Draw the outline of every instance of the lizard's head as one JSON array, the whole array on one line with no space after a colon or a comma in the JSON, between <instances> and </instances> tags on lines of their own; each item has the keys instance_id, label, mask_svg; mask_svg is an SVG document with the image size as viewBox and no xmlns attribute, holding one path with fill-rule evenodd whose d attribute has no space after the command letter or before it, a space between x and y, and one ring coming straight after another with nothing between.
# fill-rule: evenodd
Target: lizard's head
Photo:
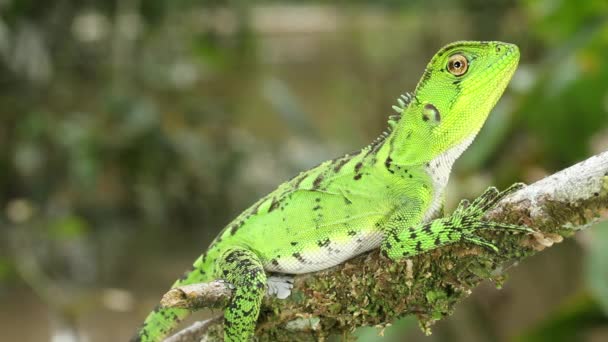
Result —
<instances>
[{"instance_id":1,"label":"lizard's head","mask_svg":"<svg viewBox=\"0 0 608 342\"><path fill-rule=\"evenodd\" d=\"M516 45L499 42L468 42L464 41L450 44L439 50L429 63L423 76L416 87L417 110L418 114L418 128L431 133L434 152L442 152L474 137L485 121L489 113L503 93L517 66L520 54Z\"/></svg>"}]
</instances>

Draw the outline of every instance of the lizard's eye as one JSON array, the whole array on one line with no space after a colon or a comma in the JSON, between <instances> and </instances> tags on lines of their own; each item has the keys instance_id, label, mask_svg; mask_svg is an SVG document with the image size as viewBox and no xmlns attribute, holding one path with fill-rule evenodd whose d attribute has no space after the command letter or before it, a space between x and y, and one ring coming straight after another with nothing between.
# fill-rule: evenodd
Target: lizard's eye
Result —
<instances>
[{"instance_id":1,"label":"lizard's eye","mask_svg":"<svg viewBox=\"0 0 608 342\"><path fill-rule=\"evenodd\" d=\"M466 57L464 55L460 54L455 54L451 56L450 55L448 62L447 68L450 73L456 76L461 76L465 74L467 72L468 68L468 61Z\"/></svg>"}]
</instances>

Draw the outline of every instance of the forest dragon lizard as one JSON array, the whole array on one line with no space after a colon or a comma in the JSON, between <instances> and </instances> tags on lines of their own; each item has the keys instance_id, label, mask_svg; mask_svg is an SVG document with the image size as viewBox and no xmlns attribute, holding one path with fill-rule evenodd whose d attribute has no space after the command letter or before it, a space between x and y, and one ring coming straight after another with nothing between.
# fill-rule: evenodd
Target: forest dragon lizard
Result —
<instances>
[{"instance_id":1,"label":"forest dragon lizard","mask_svg":"<svg viewBox=\"0 0 608 342\"><path fill-rule=\"evenodd\" d=\"M389 130L368 146L358 151L323 163L294 177L254 204L226 226L204 254L195 261L191 269L172 286L222 279L234 285L234 294L224 313L224 340L229 341L247 341L252 338L263 297L269 286L267 272L298 274L319 271L336 265L359 254L379 247L385 256L396 259L412 256L452 243L463 242L479 245L497 251L496 247L476 234L483 229L531 231L524 227L481 221L484 213L519 184L501 193L492 187L472 203L463 201L451 216L435 219L442 211L444 192L453 163L471 143L511 79L519 60L519 51L516 45L499 42L462 41L449 44L438 51L429 63L413 94L402 95L395 108L399 114L389 118ZM190 311L186 309L157 307L147 318L133 341L158 341L166 337Z\"/></svg>"}]
</instances>

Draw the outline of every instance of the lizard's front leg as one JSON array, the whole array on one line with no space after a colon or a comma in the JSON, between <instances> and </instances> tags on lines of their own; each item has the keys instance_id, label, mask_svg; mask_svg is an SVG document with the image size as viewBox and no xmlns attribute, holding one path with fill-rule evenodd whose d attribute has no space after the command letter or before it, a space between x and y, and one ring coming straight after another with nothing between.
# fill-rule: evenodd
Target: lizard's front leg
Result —
<instances>
[{"instance_id":1,"label":"lizard's front leg","mask_svg":"<svg viewBox=\"0 0 608 342\"><path fill-rule=\"evenodd\" d=\"M498 248L478 235L478 231L485 229L521 231L530 233L534 231L528 227L481 220L485 213L506 196L523 187L522 183L516 183L501 193L494 187L488 188L483 194L471 203L466 200L462 201L452 215L425 223L420 223L408 226L408 217L411 213L396 211L385 225L385 237L381 247L384 254L393 260L416 255L446 245L462 241L469 242L498 252Z\"/></svg>"},{"instance_id":2,"label":"lizard's front leg","mask_svg":"<svg viewBox=\"0 0 608 342\"><path fill-rule=\"evenodd\" d=\"M252 251L248 249L240 247L232 247L222 254L222 258L218 259L217 277L225 280L232 284L235 288L230 304L226 307L224 315L224 341L250 341L253 336L262 300L266 291L267 277L258 256Z\"/></svg>"}]
</instances>

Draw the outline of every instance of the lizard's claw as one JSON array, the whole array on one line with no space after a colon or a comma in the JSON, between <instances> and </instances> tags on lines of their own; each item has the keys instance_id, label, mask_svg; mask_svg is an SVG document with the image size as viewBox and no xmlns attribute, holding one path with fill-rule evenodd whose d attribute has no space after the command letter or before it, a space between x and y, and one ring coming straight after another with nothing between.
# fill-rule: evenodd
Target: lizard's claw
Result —
<instances>
[{"instance_id":1,"label":"lizard's claw","mask_svg":"<svg viewBox=\"0 0 608 342\"><path fill-rule=\"evenodd\" d=\"M493 244L480 237L472 235L464 235L462 238L463 240L474 244L483 247L487 248L493 251L494 252L498 253L499 251L498 247L497 247Z\"/></svg>"},{"instance_id":2,"label":"lizard's claw","mask_svg":"<svg viewBox=\"0 0 608 342\"><path fill-rule=\"evenodd\" d=\"M456 211L460 210L461 211L465 210L466 208L470 206L470 201L466 199L462 199L457 207Z\"/></svg>"},{"instance_id":3,"label":"lizard's claw","mask_svg":"<svg viewBox=\"0 0 608 342\"><path fill-rule=\"evenodd\" d=\"M495 187L490 187L469 205L467 200L462 200L455 212L460 212L462 215L480 217L484 215L489 210L495 206L496 204L509 195L525 187L525 183L515 183L502 192Z\"/></svg>"}]
</instances>

